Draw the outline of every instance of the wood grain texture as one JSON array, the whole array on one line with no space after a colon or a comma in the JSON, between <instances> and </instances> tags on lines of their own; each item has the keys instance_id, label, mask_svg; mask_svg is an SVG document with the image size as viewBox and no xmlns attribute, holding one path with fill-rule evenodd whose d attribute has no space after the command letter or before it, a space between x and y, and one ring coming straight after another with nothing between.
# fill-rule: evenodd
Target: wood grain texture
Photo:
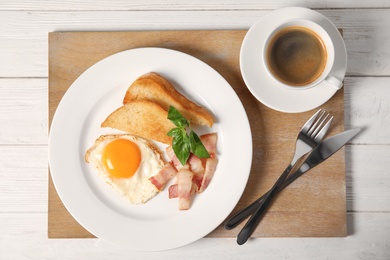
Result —
<instances>
[{"instance_id":1,"label":"wood grain texture","mask_svg":"<svg viewBox=\"0 0 390 260\"><path fill-rule=\"evenodd\" d=\"M70 10L74 11L85 10L102 10L100 11L116 10L120 11L125 10L137 11L142 10L205 10L243 10L266 9L272 9L295 5L304 5L310 8L347 8L353 6L356 8L381 8L390 7L390 3L385 0L366 1L346 0L342 1L332 0L325 0L321 1L313 0L307 0L303 2L294 2L286 0L276 0L268 2L264 1L248 0L243 1L229 0L222 1L220 0L202 0L198 1L186 0L144 0L140 2L121 0L116 0L112 1L108 0L100 1L87 0L81 1L67 0L63 1L27 0L4 0L0 6L0 10L63 10L67 11Z\"/></svg>"},{"instance_id":2,"label":"wood grain texture","mask_svg":"<svg viewBox=\"0 0 390 260\"><path fill-rule=\"evenodd\" d=\"M77 77L90 66L101 59L117 52L132 48L153 46L174 49L199 58L214 68L229 82L239 97L247 112L253 135L254 152L250 178L244 193L234 212L247 205L270 188L291 159L298 131L315 110L304 113L294 114L279 113L266 107L257 101L246 88L240 74L239 65L239 50L246 31L242 30L214 31L201 31L108 32L54 33L49 34L49 97L50 111L49 119L51 119L57 104L66 90ZM262 226L255 231L254 237L270 237L275 236L288 237L347 236L346 214L345 165L344 149L315 169L281 193L262 222ZM51 182L49 188L49 236L54 237L68 237L72 233L75 237L92 236L81 229L71 230L74 226L55 195ZM342 89L323 107L336 116L330 135L344 130L344 93ZM209 237L233 237L239 229L228 231L219 226Z\"/></svg>"},{"instance_id":3,"label":"wood grain texture","mask_svg":"<svg viewBox=\"0 0 390 260\"><path fill-rule=\"evenodd\" d=\"M45 78L0 78L0 120L5 127L0 127L0 145L43 145L47 144L48 134L48 80ZM390 110L390 89L390 77L360 77L345 77L344 84L345 126L346 129L357 127L364 129L358 136L351 140L350 144L359 145L390 144L389 118ZM25 133L28 128L28 134Z\"/></svg>"},{"instance_id":4,"label":"wood grain texture","mask_svg":"<svg viewBox=\"0 0 390 260\"><path fill-rule=\"evenodd\" d=\"M259 0L203 0L199 1L181 0L104 0L100 1L78 0L1 0L0 5L0 102L0 190L0 259L160 259L284 259L344 259L390 260L390 242L388 233L390 220L390 182L388 177L390 145L389 117L390 55L390 40L388 26L390 22L390 2L386 0L363 1L359 0L304 0L277 0L273 1ZM224 29L247 29L256 21L275 8L292 5L311 7L328 17L337 27L344 28L344 36L348 52L348 68L345 83L345 128L364 127L363 131L346 147L348 238L262 238L252 239L244 246L237 246L234 238L204 238L179 249L155 253L136 252L116 246L99 239L47 239L47 210L48 189L47 152L48 33L55 31L98 31Z\"/></svg>"},{"instance_id":5,"label":"wood grain texture","mask_svg":"<svg viewBox=\"0 0 390 260\"><path fill-rule=\"evenodd\" d=\"M153 30L191 30L195 28L199 30L240 29L247 29L253 24L271 11L262 9L257 10L215 11L207 9L203 11L186 10L180 11L138 11L134 12L125 10L120 12L112 11L80 11L76 12L70 11L0 11L1 18L0 29L2 36L0 43L0 77L48 77L48 52L48 33L64 31L130 31ZM387 9L340 9L322 9L318 11L327 17L338 27L344 29L344 37L348 52L348 64L347 75L384 76L390 75L390 52L387 46L390 46L390 38L387 26L390 22L390 16ZM149 22L150 18L154 22Z\"/></svg>"},{"instance_id":6,"label":"wood grain texture","mask_svg":"<svg viewBox=\"0 0 390 260\"><path fill-rule=\"evenodd\" d=\"M0 146L0 152L1 156L0 163L0 212L18 212L22 213L27 212L47 212L48 189L47 186L47 146Z\"/></svg>"},{"instance_id":7,"label":"wood grain texture","mask_svg":"<svg viewBox=\"0 0 390 260\"><path fill-rule=\"evenodd\" d=\"M388 231L390 227L390 213L348 213L348 227L352 232L348 238L262 238L252 239L242 246L237 246L234 238L203 238L189 245L173 250L158 252L138 252L117 246L100 239L47 239L46 231L47 231L46 213L27 213L23 214L9 213L2 213L0 217L0 228L3 232L0 236L0 259L56 259L60 256L65 259L86 259L105 260L109 259L124 260L131 259L142 260L146 259L155 260L168 259L172 260L193 259L210 259L214 260L227 259L266 259L279 260L292 259L296 260L303 259L323 259L342 260L346 259L377 260L389 260L390 252Z\"/></svg>"},{"instance_id":8,"label":"wood grain texture","mask_svg":"<svg viewBox=\"0 0 390 260\"><path fill-rule=\"evenodd\" d=\"M21 213L19 214L39 212L47 214L48 210L48 181L47 146L25 145L8 146L0 146L0 152L3 156L0 159L0 213ZM388 186L390 175L382 168L390 168L390 163L388 156L390 149L389 145L347 145L345 150L346 164L346 185L347 211L352 212L390 212L390 205L388 202L390 195L390 190ZM307 176L302 176L299 183L291 184L290 189L295 189L306 185L308 181L302 178L311 178Z\"/></svg>"},{"instance_id":9,"label":"wood grain texture","mask_svg":"<svg viewBox=\"0 0 390 260\"><path fill-rule=\"evenodd\" d=\"M390 203L389 203L390 194L384 196L381 194L389 192L390 177L388 169L390 169L389 150L389 145L355 145L347 147L346 155L347 167L347 207L349 211L360 212L390 212ZM379 164L382 169L378 168Z\"/></svg>"},{"instance_id":10,"label":"wood grain texture","mask_svg":"<svg viewBox=\"0 0 390 260\"><path fill-rule=\"evenodd\" d=\"M348 111L345 116L345 122L347 128L359 127L363 129L362 133L357 136L353 141L354 144L381 144L386 145L390 144L390 90L390 77L357 77L355 78L347 78L345 82L346 91L345 92L345 110Z\"/></svg>"},{"instance_id":11,"label":"wood grain texture","mask_svg":"<svg viewBox=\"0 0 390 260\"><path fill-rule=\"evenodd\" d=\"M3 127L0 127L0 145L3 144L40 144L42 145L47 144L48 128L48 98L47 79L0 79L0 121Z\"/></svg>"}]
</instances>

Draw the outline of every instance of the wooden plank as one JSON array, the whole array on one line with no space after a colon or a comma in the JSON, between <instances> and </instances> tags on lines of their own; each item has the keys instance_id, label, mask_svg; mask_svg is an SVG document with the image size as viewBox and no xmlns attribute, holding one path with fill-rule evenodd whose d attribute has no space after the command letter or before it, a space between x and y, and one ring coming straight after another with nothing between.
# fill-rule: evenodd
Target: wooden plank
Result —
<instances>
[{"instance_id":1,"label":"wooden plank","mask_svg":"<svg viewBox=\"0 0 390 260\"><path fill-rule=\"evenodd\" d=\"M48 189L47 184L48 182L47 147L30 145L26 146L20 145L9 145L5 146L0 146L0 152L3 156L0 157L0 206L1 204L0 212L7 213L18 212L23 213L42 212L48 213ZM390 190L388 186L390 176L385 169L390 169L390 163L388 156L390 149L390 145L347 145L345 150L346 164L346 188L347 210L351 212L375 212L386 211L390 212L390 205L387 201L390 196ZM308 181L300 180L299 187ZM310 171L307 175L311 175Z\"/></svg>"},{"instance_id":2,"label":"wooden plank","mask_svg":"<svg viewBox=\"0 0 390 260\"><path fill-rule=\"evenodd\" d=\"M179 12L171 11L123 11L119 12L111 11L81 11L77 12L67 11L1 11L1 17L0 30L2 34L0 46L0 77L47 77L47 54L48 44L47 40L48 32L57 31L119 31L152 30L217 29L247 29L264 15L270 12L270 10L248 10L234 11L190 11L184 10ZM390 9L351 9L345 10L341 9L329 10L318 10L330 19L338 27L344 29L344 37L348 52L348 75L390 75L390 52L387 46L390 46L390 32L387 27L390 22Z\"/></svg>"},{"instance_id":3,"label":"wooden plank","mask_svg":"<svg viewBox=\"0 0 390 260\"><path fill-rule=\"evenodd\" d=\"M0 6L0 10L11 10L15 11L22 10L55 10L62 11L97 10L101 11L116 10L130 10L134 11L145 10L206 10L243 10L272 9L295 5L291 1L285 0L266 1L248 0L238 2L234 0L223 0L225 1L215 0L211 1L207 0L200 1L184 0L170 0L166 1L150 0L145 0L141 3L137 3L133 1L119 0L111 1L107 0L103 1L98 1L88 0L78 1L76 5L73 0L57 1L27 0L4 0ZM369 1L342 0L344 1L330 0L325 0L321 1L313 0L306 0L302 6L310 8L354 8L386 8L390 7L390 2L381 0Z\"/></svg>"},{"instance_id":4,"label":"wooden plank","mask_svg":"<svg viewBox=\"0 0 390 260\"><path fill-rule=\"evenodd\" d=\"M390 169L389 150L389 145L358 145L348 146L346 151L347 173L347 207L349 211L361 211L365 212L370 211L390 211L390 204L388 207L390 194L383 196L383 194L388 192L389 189L390 177L388 169Z\"/></svg>"},{"instance_id":5,"label":"wooden plank","mask_svg":"<svg viewBox=\"0 0 390 260\"><path fill-rule=\"evenodd\" d=\"M12 10L12 12L0 12L0 77L23 77L28 79L10 78L0 78L0 100L5 103L8 99L15 101L7 107L1 106L0 149L5 156L0 156L0 213L0 227L0 259L54 259L59 258L130 259L196 259L200 256L209 259L255 259L259 258L274 259L390 259L389 224L389 194L387 173L388 163L386 156L389 152L387 96L388 78L364 77L347 78L345 82L345 117L346 128L354 126L369 126L352 143L357 145L347 146L346 152L347 186L347 210L363 212L348 213L349 238L267 239L260 238L252 240L244 247L236 247L234 239L206 238L180 249L157 253L140 253L117 247L98 239L73 239L59 240L47 239L47 156L42 145L47 140L47 119L40 130L39 125L47 115L46 108L27 100L37 98L43 102L47 96L47 32L61 30L96 30L197 29L247 29L253 21L261 17L263 12L257 9L271 9L279 5L290 6L291 2L280 0L270 2L253 0L235 1L155 1L151 0L139 1L114 0L110 1L94 1L92 5L89 0L76 1L6 0L0 2L0 10ZM381 0L368 1L340 0L315 1L309 0L299 4L321 8L320 12L329 15L336 25L344 28L349 55L349 73L354 76L359 75L388 76L389 52L388 45L388 20L378 13L387 12L390 2ZM41 90L28 93L20 88L24 86L36 85ZM355 10L365 8L388 8L383 10ZM38 155L31 155L33 149L38 149ZM345 7L351 10L331 10ZM375 105L375 110L370 108L370 101ZM376 211L376 213L363 213L365 211ZM35 84L36 79L43 84ZM18 120L10 120L15 115ZM27 77L46 77L38 79ZM364 145L374 143L379 145Z\"/></svg>"},{"instance_id":6,"label":"wooden plank","mask_svg":"<svg viewBox=\"0 0 390 260\"><path fill-rule=\"evenodd\" d=\"M48 88L47 78L0 78L0 120L5 127L0 128L0 145L4 144L8 145L13 144L47 144L48 126L48 114L47 110ZM390 77L346 77L344 82L345 126L347 128L361 127L365 130L350 142L352 144L390 144L390 136L388 115L390 112L390 93ZM25 132L28 128L28 134Z\"/></svg>"},{"instance_id":7,"label":"wooden plank","mask_svg":"<svg viewBox=\"0 0 390 260\"><path fill-rule=\"evenodd\" d=\"M48 126L48 96L47 79L0 79L0 121L3 127L0 128L0 144L47 144Z\"/></svg>"},{"instance_id":8,"label":"wooden plank","mask_svg":"<svg viewBox=\"0 0 390 260\"><path fill-rule=\"evenodd\" d=\"M47 146L19 146L0 146L0 194L0 212L47 212L48 189L47 186Z\"/></svg>"},{"instance_id":9,"label":"wooden plank","mask_svg":"<svg viewBox=\"0 0 390 260\"><path fill-rule=\"evenodd\" d=\"M345 85L345 111L347 111L345 115L345 123L347 128L359 127L363 129L362 133L357 136L352 142L355 144L390 144L390 121L389 117L390 111L390 78L386 77L379 77L375 78L369 77L357 77L355 78L347 78Z\"/></svg>"},{"instance_id":10,"label":"wooden plank","mask_svg":"<svg viewBox=\"0 0 390 260\"><path fill-rule=\"evenodd\" d=\"M165 47L181 51L199 58L217 70L229 82L240 98L247 112L253 133L254 159L248 184L242 198L234 212L248 204L271 187L276 178L284 169L293 153L296 136L303 123L310 117L313 111L297 114L280 113L267 108L258 102L247 89L240 75L238 59L241 42L246 32L242 30L216 31L158 31L150 32L51 33L49 37L49 78L50 120L61 97L73 81L86 69L99 60L112 54L126 49L146 46ZM281 194L273 205L262 223L266 228L258 228L253 236L345 236L347 229L346 225L345 170L344 149L320 166L312 170L313 175L301 177L301 182L295 183ZM52 184L49 188L49 234L53 237L69 237L68 216L59 212L58 199L52 200ZM340 91L322 107L332 112L336 117L330 135L344 130L344 92ZM209 236L222 237L233 237L237 231L227 231L220 226ZM75 237L90 237L90 233L75 233ZM288 223L280 220L289 218ZM54 230L60 232L54 232L53 226L59 227ZM323 218L326 214L332 218ZM50 216L54 212L56 217Z\"/></svg>"},{"instance_id":11,"label":"wooden plank","mask_svg":"<svg viewBox=\"0 0 390 260\"><path fill-rule=\"evenodd\" d=\"M30 259L56 259L60 257L70 259L93 259L97 260L116 259L129 259L140 260L147 259L154 260L171 259L175 260L184 259L216 259L277 259L365 259L386 260L390 259L390 242L388 232L390 228L390 213L348 213L348 224L351 231L348 238L288 238L270 239L264 238L252 239L242 246L237 245L234 238L203 238L187 246L172 250L160 252L139 252L120 247L99 239L46 239L46 213L27 213L23 214L5 213L0 213L0 228L2 232L0 236L0 258L5 259L21 260Z\"/></svg>"}]
</instances>

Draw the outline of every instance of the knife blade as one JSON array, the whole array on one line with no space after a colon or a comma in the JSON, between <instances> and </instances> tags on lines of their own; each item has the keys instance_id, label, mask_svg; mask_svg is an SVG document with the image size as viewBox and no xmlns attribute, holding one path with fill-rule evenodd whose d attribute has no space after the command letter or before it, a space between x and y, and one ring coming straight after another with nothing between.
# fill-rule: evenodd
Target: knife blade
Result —
<instances>
[{"instance_id":1,"label":"knife blade","mask_svg":"<svg viewBox=\"0 0 390 260\"><path fill-rule=\"evenodd\" d=\"M278 191L278 192L286 187L307 171L324 161L339 150L341 148L349 141L358 134L361 130L359 127L354 129L348 130L338 134L323 141L317 146L312 150L305 160L301 165L299 169L289 175ZM225 229L231 230L256 211L259 206L268 193L267 192L256 200L251 204L234 215L227 220L224 225Z\"/></svg>"}]
</instances>

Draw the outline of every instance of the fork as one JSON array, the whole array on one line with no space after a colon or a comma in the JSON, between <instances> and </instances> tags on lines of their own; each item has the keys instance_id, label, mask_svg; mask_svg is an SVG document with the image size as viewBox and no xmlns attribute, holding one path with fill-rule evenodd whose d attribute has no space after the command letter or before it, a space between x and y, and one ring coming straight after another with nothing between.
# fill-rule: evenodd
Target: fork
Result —
<instances>
[{"instance_id":1,"label":"fork","mask_svg":"<svg viewBox=\"0 0 390 260\"><path fill-rule=\"evenodd\" d=\"M320 109L306 122L300 131L296 143L296 150L294 156L290 164L284 172L287 178L288 173L292 168L295 163L306 154L320 142L323 138L328 130L333 119L332 116L320 131L319 130L329 116L329 114L325 114L325 112ZM253 214L260 205L263 200L271 191L270 189L266 194L263 195L248 206L237 213L226 221L224 227L229 230L234 228L250 215ZM310 142L311 138L305 138L306 134L313 136L314 133L314 140ZM293 181L294 180L289 180L289 183L284 182L283 186L286 186ZM318 125L316 133L313 131ZM304 142L306 140L307 144Z\"/></svg>"},{"instance_id":2,"label":"fork","mask_svg":"<svg viewBox=\"0 0 390 260\"><path fill-rule=\"evenodd\" d=\"M266 210L284 182L289 173L297 161L319 144L327 132L333 119L333 115L329 118L330 114L320 109L307 121L301 129L296 140L295 151L292 161L290 163L271 189L265 196L260 205L256 205L256 207L248 206L255 210L254 213L237 236L237 243L240 245L244 244L249 238L259 223ZM226 228L231 229L228 225L235 226L243 220L248 214L245 217L240 215L240 212L227 221Z\"/></svg>"}]
</instances>

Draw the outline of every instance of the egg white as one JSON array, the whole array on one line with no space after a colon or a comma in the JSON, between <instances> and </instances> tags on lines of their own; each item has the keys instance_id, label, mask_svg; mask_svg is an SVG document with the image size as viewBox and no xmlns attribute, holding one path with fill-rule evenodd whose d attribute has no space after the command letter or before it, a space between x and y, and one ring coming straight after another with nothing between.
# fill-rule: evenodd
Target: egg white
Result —
<instances>
[{"instance_id":1,"label":"egg white","mask_svg":"<svg viewBox=\"0 0 390 260\"><path fill-rule=\"evenodd\" d=\"M160 153L157 148L152 145L148 140L128 134L122 134L118 135L103 135L99 137L91 148L87 150L85 157L86 162L92 164L97 170L100 176L117 192L131 203L136 204L144 203L156 195L159 191L149 180L150 177L156 175L164 166L164 162ZM141 154L141 161L139 166L134 175L129 178L116 178L107 173L101 162L102 153L106 145L110 142L119 138L127 139L135 143L139 147Z\"/></svg>"}]
</instances>

